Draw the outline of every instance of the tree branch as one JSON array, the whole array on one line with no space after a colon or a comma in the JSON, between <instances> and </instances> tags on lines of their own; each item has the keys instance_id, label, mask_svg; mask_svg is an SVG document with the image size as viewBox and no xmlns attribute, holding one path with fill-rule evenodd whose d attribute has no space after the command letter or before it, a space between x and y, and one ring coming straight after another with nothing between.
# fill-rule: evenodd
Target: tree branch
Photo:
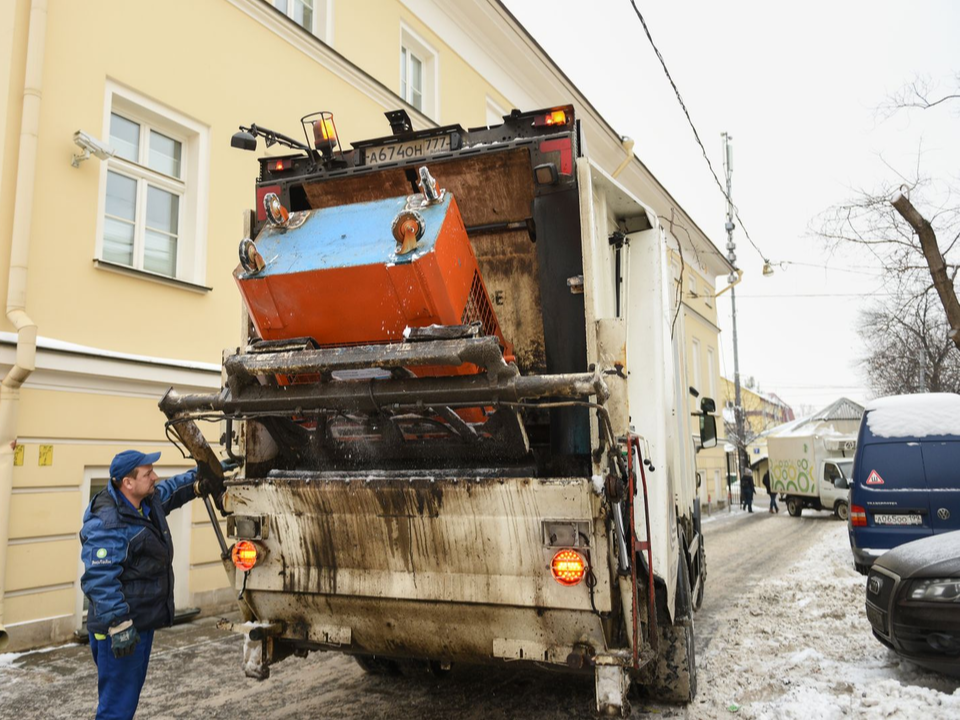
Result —
<instances>
[{"instance_id":1,"label":"tree branch","mask_svg":"<svg viewBox=\"0 0 960 720\"><path fill-rule=\"evenodd\" d=\"M949 336L960 349L960 301L958 301L954 287L947 273L945 262L940 252L935 233L931 225L916 209L904 195L898 193L890 203L901 216L916 232L929 268L933 282L946 314L950 328Z\"/></svg>"}]
</instances>

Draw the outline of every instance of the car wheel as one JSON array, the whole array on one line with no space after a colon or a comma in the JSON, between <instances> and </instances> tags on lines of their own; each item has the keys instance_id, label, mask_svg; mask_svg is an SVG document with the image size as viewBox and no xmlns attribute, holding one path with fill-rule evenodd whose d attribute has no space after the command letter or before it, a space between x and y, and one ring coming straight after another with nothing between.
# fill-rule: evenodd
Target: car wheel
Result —
<instances>
[{"instance_id":1,"label":"car wheel","mask_svg":"<svg viewBox=\"0 0 960 720\"><path fill-rule=\"evenodd\" d=\"M707 575L706 566L705 552L702 541L699 553L700 559L700 565L699 569L700 575L700 582L693 604L694 611L698 611L701 607L704 599L705 591L705 584Z\"/></svg>"},{"instance_id":2,"label":"car wheel","mask_svg":"<svg viewBox=\"0 0 960 720\"><path fill-rule=\"evenodd\" d=\"M847 502L843 501L839 501L835 506L834 510L835 514L841 521L846 522L849 517L849 507Z\"/></svg>"},{"instance_id":3,"label":"car wheel","mask_svg":"<svg viewBox=\"0 0 960 720\"><path fill-rule=\"evenodd\" d=\"M803 507L802 502L799 498L793 497L789 497L787 500L787 509L790 516L797 517L801 516Z\"/></svg>"}]
</instances>

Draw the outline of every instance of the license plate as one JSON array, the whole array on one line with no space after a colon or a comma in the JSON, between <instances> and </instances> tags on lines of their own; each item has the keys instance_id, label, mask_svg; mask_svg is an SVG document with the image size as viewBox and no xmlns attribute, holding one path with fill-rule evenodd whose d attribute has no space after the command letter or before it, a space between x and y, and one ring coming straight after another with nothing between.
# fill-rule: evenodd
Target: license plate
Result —
<instances>
[{"instance_id":1,"label":"license plate","mask_svg":"<svg viewBox=\"0 0 960 720\"><path fill-rule=\"evenodd\" d=\"M414 159L437 153L448 151L450 147L450 135L443 135L365 149L365 165L376 165Z\"/></svg>"},{"instance_id":2,"label":"license plate","mask_svg":"<svg viewBox=\"0 0 960 720\"><path fill-rule=\"evenodd\" d=\"M921 516L917 514L874 514L874 524L879 525L919 526L923 524Z\"/></svg>"},{"instance_id":3,"label":"license plate","mask_svg":"<svg viewBox=\"0 0 960 720\"><path fill-rule=\"evenodd\" d=\"M887 633L885 617L884 613L868 603L866 606L866 614L869 622L875 629L884 634Z\"/></svg>"}]
</instances>

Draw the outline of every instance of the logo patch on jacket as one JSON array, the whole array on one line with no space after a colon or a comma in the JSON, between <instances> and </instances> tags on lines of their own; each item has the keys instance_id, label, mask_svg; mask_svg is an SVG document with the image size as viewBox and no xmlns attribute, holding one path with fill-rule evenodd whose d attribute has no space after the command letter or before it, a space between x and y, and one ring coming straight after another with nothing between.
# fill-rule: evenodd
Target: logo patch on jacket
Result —
<instances>
[{"instance_id":1,"label":"logo patch on jacket","mask_svg":"<svg viewBox=\"0 0 960 720\"><path fill-rule=\"evenodd\" d=\"M107 557L107 552L106 548L100 548L95 552L96 558L91 564L97 565L110 564L111 562Z\"/></svg>"}]
</instances>

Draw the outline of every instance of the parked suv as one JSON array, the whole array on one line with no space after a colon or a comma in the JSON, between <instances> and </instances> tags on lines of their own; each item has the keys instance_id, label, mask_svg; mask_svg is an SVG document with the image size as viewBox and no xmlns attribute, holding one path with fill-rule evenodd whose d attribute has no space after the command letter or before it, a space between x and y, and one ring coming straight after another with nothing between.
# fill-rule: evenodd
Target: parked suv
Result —
<instances>
[{"instance_id":1,"label":"parked suv","mask_svg":"<svg viewBox=\"0 0 960 720\"><path fill-rule=\"evenodd\" d=\"M960 396L945 393L893 396L876 400L868 405L861 421L850 491L849 535L856 568L865 574L876 558L891 548L934 534L960 529Z\"/></svg>"}]
</instances>

